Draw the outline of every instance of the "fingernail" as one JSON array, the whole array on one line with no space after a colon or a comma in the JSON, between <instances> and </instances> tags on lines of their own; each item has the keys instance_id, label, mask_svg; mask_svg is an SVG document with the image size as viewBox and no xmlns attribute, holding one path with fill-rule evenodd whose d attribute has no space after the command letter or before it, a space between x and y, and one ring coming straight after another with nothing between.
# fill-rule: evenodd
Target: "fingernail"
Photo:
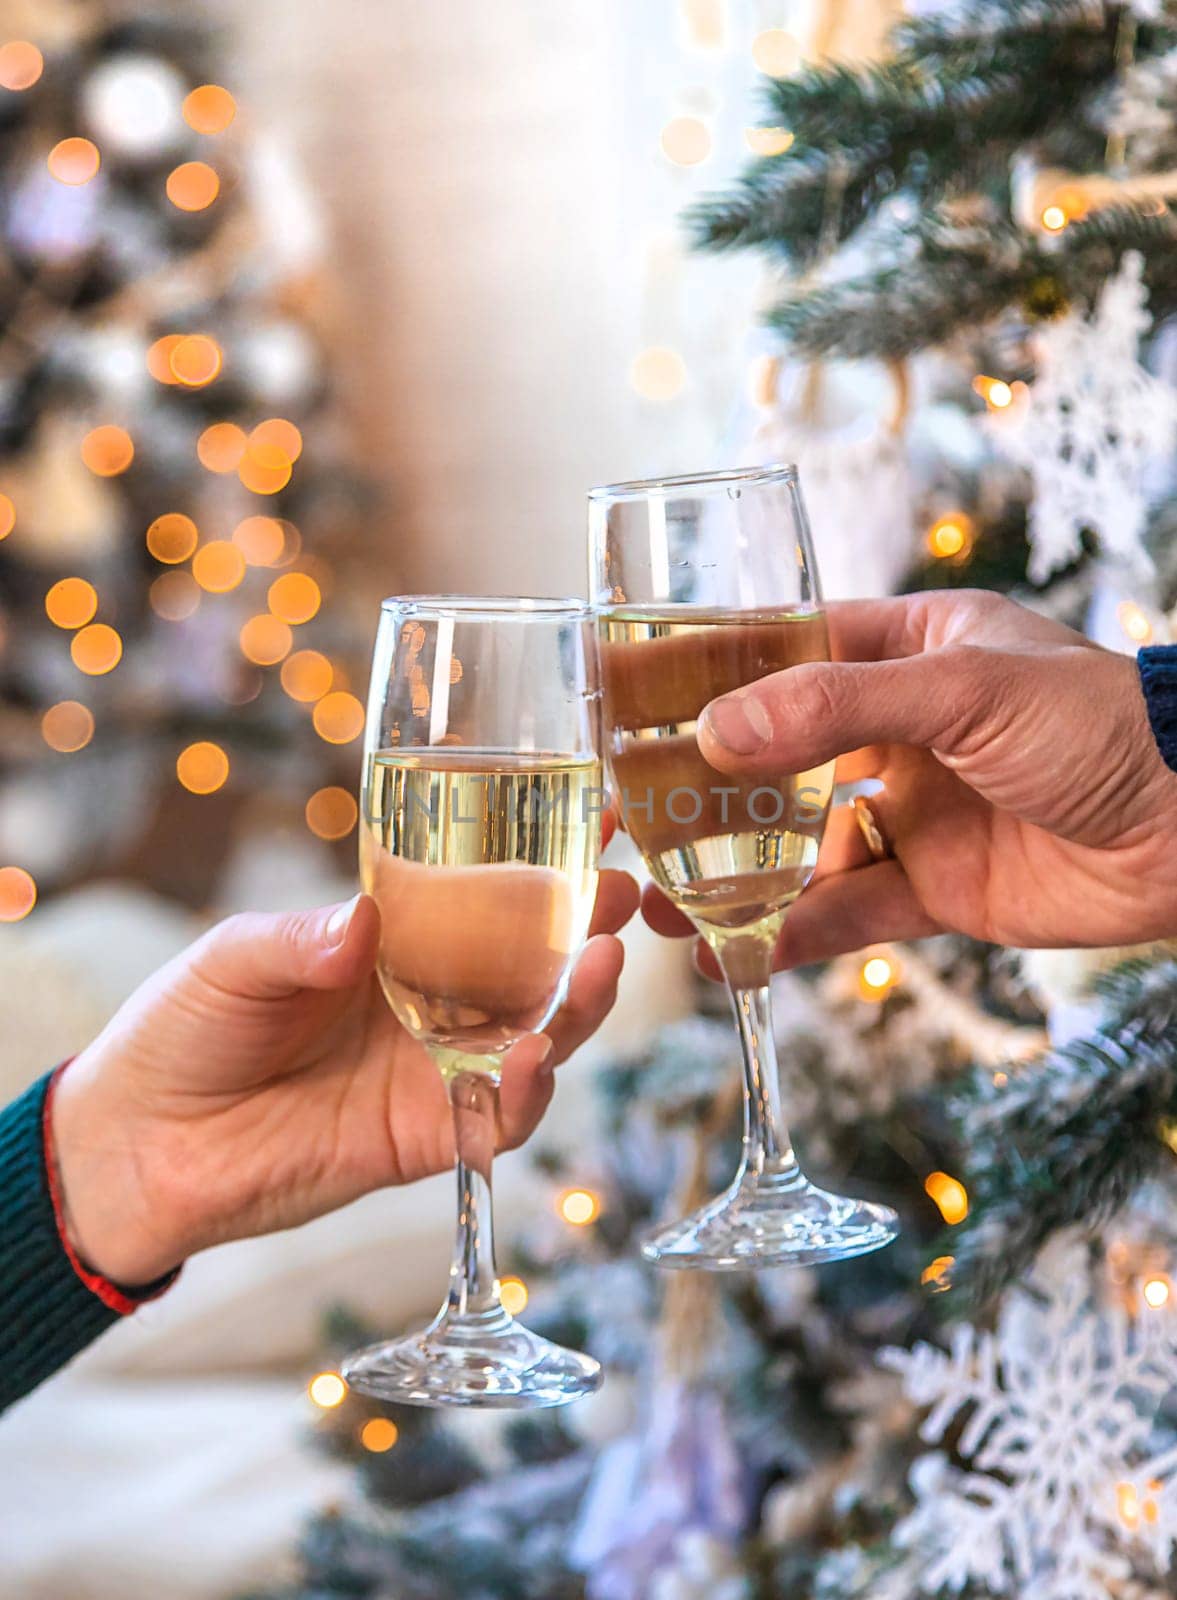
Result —
<instances>
[{"instance_id":1,"label":"fingernail","mask_svg":"<svg viewBox=\"0 0 1177 1600\"><path fill-rule=\"evenodd\" d=\"M536 1063L537 1067L543 1067L550 1064L554 1049L553 1041L547 1035L537 1035L540 1042L540 1051Z\"/></svg>"},{"instance_id":2,"label":"fingernail","mask_svg":"<svg viewBox=\"0 0 1177 1600\"><path fill-rule=\"evenodd\" d=\"M358 894L342 904L332 913L325 926L325 941L330 946L337 947L344 942L351 921L362 895Z\"/></svg>"},{"instance_id":3,"label":"fingernail","mask_svg":"<svg viewBox=\"0 0 1177 1600\"><path fill-rule=\"evenodd\" d=\"M772 736L773 728L769 714L757 698L745 693L725 696L713 702L705 708L701 720L702 725L716 741L734 754L749 755L763 748Z\"/></svg>"}]
</instances>

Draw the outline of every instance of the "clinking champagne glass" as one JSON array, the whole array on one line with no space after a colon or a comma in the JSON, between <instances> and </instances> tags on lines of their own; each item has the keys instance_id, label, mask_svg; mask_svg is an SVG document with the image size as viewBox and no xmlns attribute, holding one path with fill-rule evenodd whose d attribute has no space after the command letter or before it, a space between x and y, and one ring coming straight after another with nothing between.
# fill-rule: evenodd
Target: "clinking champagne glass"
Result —
<instances>
[{"instance_id":1,"label":"clinking champagne glass","mask_svg":"<svg viewBox=\"0 0 1177 1600\"><path fill-rule=\"evenodd\" d=\"M454 1118L458 1190L457 1234L446 1303L424 1331L359 1351L342 1368L350 1385L385 1399L427 1405L526 1407L563 1404L600 1387L601 1369L593 1359L549 1342L524 1328L502 1306L494 1256L491 1179L503 1056L523 1036L543 1030L565 997L572 966L587 936L596 893L602 798L597 647L591 611L580 602L409 597L385 601L375 648L367 719L360 855L362 883L382 910L379 980L397 1019L430 1053L447 1085Z\"/></svg>"},{"instance_id":2,"label":"clinking champagne glass","mask_svg":"<svg viewBox=\"0 0 1177 1600\"><path fill-rule=\"evenodd\" d=\"M694 727L705 705L717 696L803 662L828 660L828 638L810 532L794 467L772 466L610 486L590 491L591 580L601 633L605 736L615 801L657 885L685 912L716 955L733 1005L744 1063L744 1140L740 1168L728 1189L695 1213L648 1238L642 1254L661 1265L719 1270L843 1259L882 1247L898 1232L896 1214L886 1207L825 1192L809 1182L798 1166L782 1112L769 989L772 955L787 912L813 875L833 789L833 763L806 772L741 782L708 766L697 747Z\"/></svg>"}]
</instances>

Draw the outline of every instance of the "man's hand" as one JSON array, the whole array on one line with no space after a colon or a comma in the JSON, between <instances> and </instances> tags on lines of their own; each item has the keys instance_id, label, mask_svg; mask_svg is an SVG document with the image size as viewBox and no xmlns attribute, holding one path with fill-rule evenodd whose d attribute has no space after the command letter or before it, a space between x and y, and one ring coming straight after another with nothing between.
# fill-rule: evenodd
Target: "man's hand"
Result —
<instances>
[{"instance_id":1,"label":"man's hand","mask_svg":"<svg viewBox=\"0 0 1177 1600\"><path fill-rule=\"evenodd\" d=\"M915 938L949 929L1014 946L1109 946L1177 934L1177 776L1166 767L1153 740L1134 662L998 596L982 591L954 591L829 606L833 663L809 663L775 674L712 702L700 720L697 742L711 767L746 778L807 770L838 756L838 780L881 779L885 790L869 800L894 858L873 863L848 807L832 814L813 881L788 914L777 954L777 966L801 966L876 942ZM657 930L678 935L694 930L659 893L646 890L644 915Z\"/></svg>"},{"instance_id":2,"label":"man's hand","mask_svg":"<svg viewBox=\"0 0 1177 1600\"><path fill-rule=\"evenodd\" d=\"M123 1286L149 1283L195 1251L228 1239L290 1227L382 1186L408 1182L453 1165L452 1125L445 1086L431 1058L396 1022L374 976L380 921L375 902L361 895L348 904L295 915L241 915L222 923L146 983L60 1078L53 1102L53 1140L72 1242L87 1266ZM543 1035L525 1037L505 1057L502 1091L502 1145L513 1148L535 1129L553 1093L552 1069L596 1030L613 1003L624 954L615 935L636 908L637 888L624 872L602 871L591 937L578 962L565 1003Z\"/></svg>"}]
</instances>

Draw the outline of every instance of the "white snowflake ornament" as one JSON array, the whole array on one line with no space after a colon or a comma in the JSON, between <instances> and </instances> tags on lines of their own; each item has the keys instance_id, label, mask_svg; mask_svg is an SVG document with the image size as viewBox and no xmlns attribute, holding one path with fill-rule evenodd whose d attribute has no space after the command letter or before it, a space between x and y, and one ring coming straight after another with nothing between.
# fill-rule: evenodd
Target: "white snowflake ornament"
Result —
<instances>
[{"instance_id":1,"label":"white snowflake ornament","mask_svg":"<svg viewBox=\"0 0 1177 1600\"><path fill-rule=\"evenodd\" d=\"M1091 318L1073 313L1044 328L1037 337L1037 375L1025 405L991 423L998 447L1030 471L1034 487L1028 527L1032 549L1028 575L1038 583L1079 554L1084 529L1097 533L1103 554L1140 573L1153 569L1143 544L1148 504L1144 480L1148 464L1172 451L1177 435L1177 391L1142 368L1137 358L1140 339L1150 325L1139 252L1126 253L1117 274L1107 282Z\"/></svg>"},{"instance_id":2,"label":"white snowflake ornament","mask_svg":"<svg viewBox=\"0 0 1177 1600\"><path fill-rule=\"evenodd\" d=\"M955 1450L966 1464L962 1471L936 1450L917 1460L910 1482L919 1504L895 1531L895 1543L911 1552L903 1567L924 1593L960 1593L971 1581L983 1584L995 1595L1043 1600L1106 1600L1114 1585L1143 1578L1163 1580L1177 1549L1177 1444L1158 1438L1160 1405L1177 1386L1177 1316L1164 1308L1129 1317L1118 1304L1095 1304L1085 1248L1081 1245L1058 1252L1050 1272L1008 1295L995 1335L963 1325L956 1328L950 1354L926 1344L883 1352L883 1364L901 1373L908 1398L929 1408L920 1437L938 1443L963 1420Z\"/></svg>"}]
</instances>

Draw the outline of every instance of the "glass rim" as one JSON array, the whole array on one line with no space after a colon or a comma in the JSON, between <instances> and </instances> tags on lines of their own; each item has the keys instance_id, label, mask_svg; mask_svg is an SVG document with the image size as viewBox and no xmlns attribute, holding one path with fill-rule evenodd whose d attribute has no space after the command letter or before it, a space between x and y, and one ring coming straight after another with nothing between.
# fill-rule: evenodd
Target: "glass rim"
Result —
<instances>
[{"instance_id":1,"label":"glass rim","mask_svg":"<svg viewBox=\"0 0 1177 1600\"><path fill-rule=\"evenodd\" d=\"M572 597L553 597L473 596L437 593L420 593L385 597L381 603L381 612L397 612L432 617L476 619L480 617L510 620L591 620L595 610L588 601Z\"/></svg>"},{"instance_id":2,"label":"glass rim","mask_svg":"<svg viewBox=\"0 0 1177 1600\"><path fill-rule=\"evenodd\" d=\"M745 467L732 468L622 482L593 487L588 492L589 501L622 500L670 494L682 489L699 489L703 487L725 488L734 483L785 483L798 481L798 469L795 463L778 462Z\"/></svg>"}]
</instances>

